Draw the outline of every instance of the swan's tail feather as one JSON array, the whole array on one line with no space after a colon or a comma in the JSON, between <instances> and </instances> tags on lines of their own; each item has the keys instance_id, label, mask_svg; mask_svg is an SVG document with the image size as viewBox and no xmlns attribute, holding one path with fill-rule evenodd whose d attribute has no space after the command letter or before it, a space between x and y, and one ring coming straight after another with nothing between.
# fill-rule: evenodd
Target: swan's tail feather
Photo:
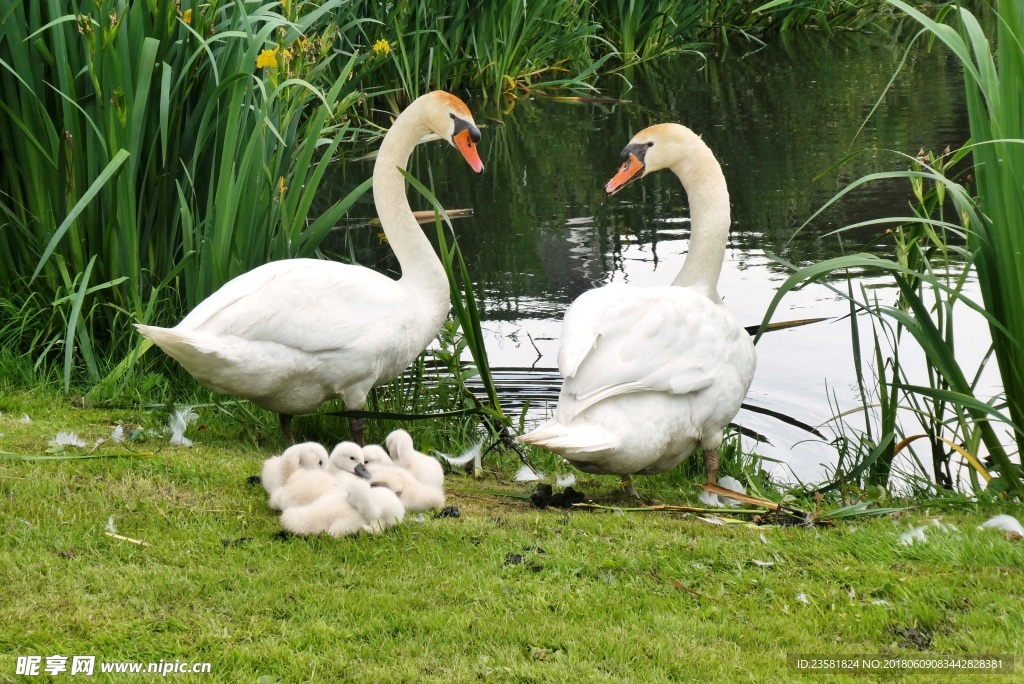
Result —
<instances>
[{"instance_id":1,"label":"swan's tail feather","mask_svg":"<svg viewBox=\"0 0 1024 684\"><path fill-rule=\"evenodd\" d=\"M533 431L517 438L519 442L542 447L567 457L605 452L618 447L619 439L602 428L595 425L565 425L553 419L543 424Z\"/></svg>"},{"instance_id":2,"label":"swan's tail feather","mask_svg":"<svg viewBox=\"0 0 1024 684\"><path fill-rule=\"evenodd\" d=\"M143 336L153 341L160 349L171 348L178 346L182 343L182 335L173 329L146 325L139 323L133 325Z\"/></svg>"},{"instance_id":3,"label":"swan's tail feather","mask_svg":"<svg viewBox=\"0 0 1024 684\"><path fill-rule=\"evenodd\" d=\"M239 360L233 352L233 346L206 334L193 331L183 332L175 329L135 324L140 333L151 340L166 353L177 361L194 375L201 368L214 361L220 364L234 364Z\"/></svg>"}]
</instances>

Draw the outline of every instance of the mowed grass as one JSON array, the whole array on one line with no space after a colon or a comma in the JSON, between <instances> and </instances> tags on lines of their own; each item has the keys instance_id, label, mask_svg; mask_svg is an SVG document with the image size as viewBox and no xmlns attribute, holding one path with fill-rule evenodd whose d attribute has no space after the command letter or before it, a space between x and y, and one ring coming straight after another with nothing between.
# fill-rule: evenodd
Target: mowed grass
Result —
<instances>
[{"instance_id":1,"label":"mowed grass","mask_svg":"<svg viewBox=\"0 0 1024 684\"><path fill-rule=\"evenodd\" d=\"M1024 543L974 529L997 510L923 508L893 518L844 521L829 529L716 526L679 514L541 510L495 492L526 494L532 486L511 482L514 460L503 461L481 481L457 474L448 478L449 500L462 516L411 520L380 536L342 539L283 537L261 487L247 482L279 444L258 445L241 424L210 419L206 429L189 431L194 447L169 447L164 436L131 445L154 454L82 460L25 461L0 458L0 622L0 681L15 681L16 655L95 655L97 660L210 662L212 674L176 677L206 681L487 682L866 681L855 675L807 675L788 670L787 654L1024 654ZM74 430L88 445L108 436L117 422L157 429L167 423L164 412L75 408L54 392L10 392L0 400L0 451L42 455L56 432ZM927 543L903 547L898 535L938 517L959 527L958 533L929 529ZM576 485L597 500L614 501L616 479L586 476ZM655 488L656 480L637 481L664 503L695 503L694 489ZM941 681L947 674L890 675L884 681ZM110 517L119 535L147 543L148 547L104 534ZM128 447L106 443L95 452L129 454ZM1002 675L992 681L1020 680L1020 675Z\"/></svg>"}]
</instances>

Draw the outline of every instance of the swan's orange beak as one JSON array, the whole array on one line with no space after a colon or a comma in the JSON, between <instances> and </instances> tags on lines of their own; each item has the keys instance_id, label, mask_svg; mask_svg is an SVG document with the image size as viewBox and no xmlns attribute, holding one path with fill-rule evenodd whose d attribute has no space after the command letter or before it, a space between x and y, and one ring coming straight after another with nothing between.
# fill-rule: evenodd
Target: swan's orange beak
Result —
<instances>
[{"instance_id":1,"label":"swan's orange beak","mask_svg":"<svg viewBox=\"0 0 1024 684\"><path fill-rule=\"evenodd\" d=\"M613 195L631 182L639 178L644 168L644 163L634 154L630 152L626 161L624 161L618 172L606 185L605 190L607 195Z\"/></svg>"},{"instance_id":2,"label":"swan's orange beak","mask_svg":"<svg viewBox=\"0 0 1024 684\"><path fill-rule=\"evenodd\" d=\"M453 136L453 140L456 146L472 169L477 173L483 173L484 166L477 151L476 146L471 136L470 129L467 128L460 131Z\"/></svg>"}]
</instances>

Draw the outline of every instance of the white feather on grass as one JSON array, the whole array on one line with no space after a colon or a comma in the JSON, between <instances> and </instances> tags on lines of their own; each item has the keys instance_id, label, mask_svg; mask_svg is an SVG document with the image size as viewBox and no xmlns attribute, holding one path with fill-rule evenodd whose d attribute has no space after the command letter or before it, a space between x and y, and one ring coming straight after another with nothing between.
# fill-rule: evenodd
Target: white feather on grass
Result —
<instances>
[{"instance_id":1,"label":"white feather on grass","mask_svg":"<svg viewBox=\"0 0 1024 684\"><path fill-rule=\"evenodd\" d=\"M526 482L543 480L545 476L541 471L535 470L524 464L517 472L514 478L515 482Z\"/></svg>"},{"instance_id":2,"label":"white feather on grass","mask_svg":"<svg viewBox=\"0 0 1024 684\"><path fill-rule=\"evenodd\" d=\"M112 534L116 534L116 530L114 522L114 518L112 514L108 519L105 529L108 533Z\"/></svg>"},{"instance_id":3,"label":"white feather on grass","mask_svg":"<svg viewBox=\"0 0 1024 684\"><path fill-rule=\"evenodd\" d=\"M434 452L451 465L456 466L464 466L480 457L483 442L481 441L472 446L460 456L453 456L437 451Z\"/></svg>"},{"instance_id":4,"label":"white feather on grass","mask_svg":"<svg viewBox=\"0 0 1024 684\"><path fill-rule=\"evenodd\" d=\"M125 438L123 425L117 425L109 438L97 438L92 446L95 448L109 441L117 443L122 443Z\"/></svg>"},{"instance_id":5,"label":"white feather on grass","mask_svg":"<svg viewBox=\"0 0 1024 684\"><path fill-rule=\"evenodd\" d=\"M170 445L177 445L189 447L192 445L192 441L183 435L188 425L198 419L198 415L191 407L187 406L180 409L175 409L170 416L169 427L172 434L170 440Z\"/></svg>"},{"instance_id":6,"label":"white feather on grass","mask_svg":"<svg viewBox=\"0 0 1024 684\"><path fill-rule=\"evenodd\" d=\"M959 532L956 526L950 523L945 523L938 519L932 519L931 524L940 531L949 532Z\"/></svg>"},{"instance_id":7,"label":"white feather on grass","mask_svg":"<svg viewBox=\"0 0 1024 684\"><path fill-rule=\"evenodd\" d=\"M811 602L806 593L801 592L795 595L796 600L804 604L809 605Z\"/></svg>"},{"instance_id":8,"label":"white feather on grass","mask_svg":"<svg viewBox=\"0 0 1024 684\"><path fill-rule=\"evenodd\" d=\"M576 478L575 474L571 473L561 475L557 476L555 484L559 487L564 488L572 486L576 483Z\"/></svg>"},{"instance_id":9,"label":"white feather on grass","mask_svg":"<svg viewBox=\"0 0 1024 684\"><path fill-rule=\"evenodd\" d=\"M1011 537L1018 539L1024 538L1024 526L1015 518L1007 514L1003 514L995 516L979 526L978 530L993 529L1004 531Z\"/></svg>"},{"instance_id":10,"label":"white feather on grass","mask_svg":"<svg viewBox=\"0 0 1024 684\"><path fill-rule=\"evenodd\" d=\"M60 446L66 446L83 447L87 445L83 440L78 437L77 433L71 432L58 432L54 439L50 440L49 444L54 444Z\"/></svg>"},{"instance_id":11,"label":"white feather on grass","mask_svg":"<svg viewBox=\"0 0 1024 684\"><path fill-rule=\"evenodd\" d=\"M725 525L725 521L718 518L697 516L696 519L710 524L718 526Z\"/></svg>"},{"instance_id":12,"label":"white feather on grass","mask_svg":"<svg viewBox=\"0 0 1024 684\"><path fill-rule=\"evenodd\" d=\"M742 494L746 494L747 490L738 480L729 476L723 476L717 480L719 486ZM731 507L738 507L742 502L723 496L720 497L720 501L723 505Z\"/></svg>"},{"instance_id":13,"label":"white feather on grass","mask_svg":"<svg viewBox=\"0 0 1024 684\"><path fill-rule=\"evenodd\" d=\"M716 494L702 490L698 496L699 500L707 507L721 507L722 503L720 499Z\"/></svg>"},{"instance_id":14,"label":"white feather on grass","mask_svg":"<svg viewBox=\"0 0 1024 684\"><path fill-rule=\"evenodd\" d=\"M910 530L899 537L899 542L901 545L910 546L919 542L923 543L927 541L925 534L926 526L920 526Z\"/></svg>"},{"instance_id":15,"label":"white feather on grass","mask_svg":"<svg viewBox=\"0 0 1024 684\"><path fill-rule=\"evenodd\" d=\"M31 419L28 414L23 413L22 417L20 420L21 423L27 424L31 424Z\"/></svg>"}]
</instances>

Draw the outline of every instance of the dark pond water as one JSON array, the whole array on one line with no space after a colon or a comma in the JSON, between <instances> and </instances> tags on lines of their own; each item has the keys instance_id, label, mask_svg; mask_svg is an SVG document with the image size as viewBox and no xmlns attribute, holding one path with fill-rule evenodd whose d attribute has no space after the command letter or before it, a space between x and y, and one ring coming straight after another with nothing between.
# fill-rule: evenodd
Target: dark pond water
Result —
<instances>
[{"instance_id":1,"label":"dark pond water","mask_svg":"<svg viewBox=\"0 0 1024 684\"><path fill-rule=\"evenodd\" d=\"M585 290L615 281L664 285L676 274L686 253L689 224L685 193L671 173L658 174L607 200L602 185L616 171L619 152L635 132L652 123L678 121L701 133L724 167L733 206L733 228L719 290L742 324L757 324L786 272L768 254L804 264L858 249L877 229L858 230L840 239L824 236L838 227L882 216L906 215L911 193L905 181L878 183L850 195L794 237L797 227L853 179L880 170L905 170L918 151L960 147L969 136L958 63L944 53L913 52L875 114L867 118L898 66L907 44L897 37L856 35L833 39L803 35L751 52L734 49L721 59L679 56L601 83L602 94L631 102L572 104L547 98L520 100L508 111L470 100L477 122L486 125L480 150L488 171L476 178L451 149L438 144L420 147L410 170L432 187L447 208L473 208L474 217L456 221L455 230L483 300L488 349L508 411L515 412L526 398L531 402L530 419L541 419L553 406L560 380L555 367L561 318L567 306ZM842 410L858 405L847 322L832 322L769 334L758 345L759 368L747 401L818 426L833 416L830 399ZM789 478L819 479L835 458L834 450L801 430L758 412L743 410L735 421L767 438L755 451L785 463L776 467ZM811 287L789 296L775 320L846 314L849 306L824 287ZM348 232L359 263L394 272L398 266L371 228ZM369 163L347 165L335 179L339 193L370 175ZM980 357L988 343L982 326L972 325L960 352ZM885 289L883 283L864 276L866 286ZM371 203L354 212L373 216Z\"/></svg>"}]
</instances>

